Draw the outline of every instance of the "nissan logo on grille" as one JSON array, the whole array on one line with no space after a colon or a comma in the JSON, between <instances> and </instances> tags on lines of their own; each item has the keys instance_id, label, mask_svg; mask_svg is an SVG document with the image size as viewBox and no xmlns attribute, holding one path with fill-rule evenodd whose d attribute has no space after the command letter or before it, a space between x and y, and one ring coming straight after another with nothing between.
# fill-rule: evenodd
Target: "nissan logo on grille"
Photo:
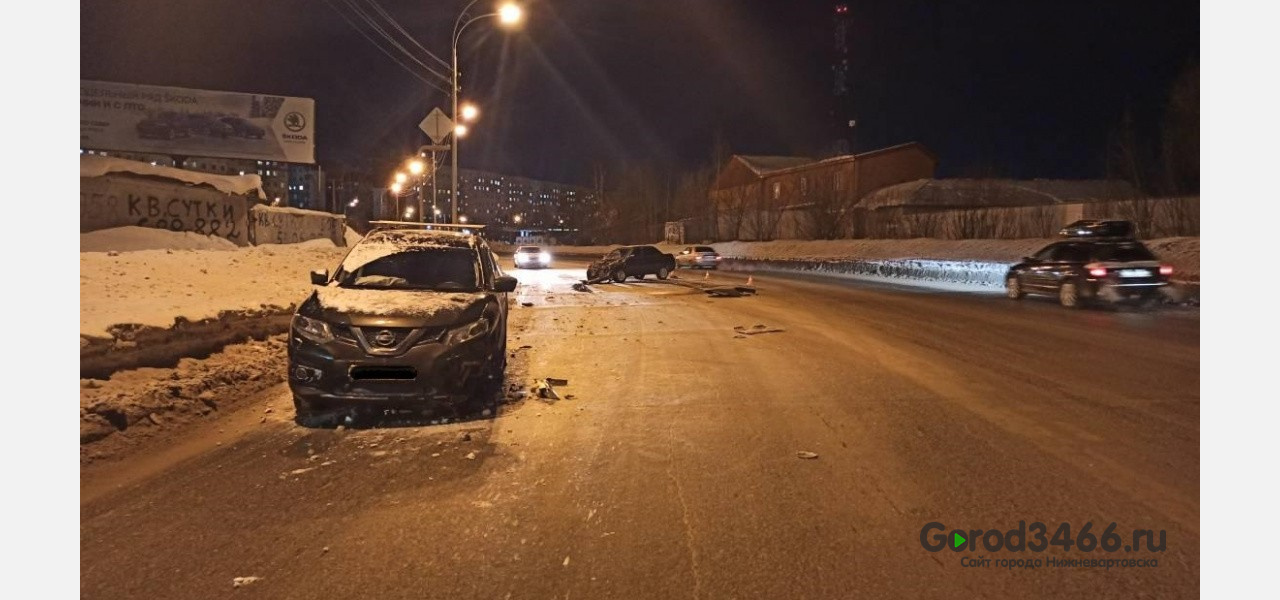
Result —
<instances>
[{"instance_id":1,"label":"nissan logo on grille","mask_svg":"<svg viewBox=\"0 0 1280 600\"><path fill-rule=\"evenodd\" d=\"M376 345L383 347L392 347L396 342L397 337L395 333L389 330L384 329L375 334L373 341Z\"/></svg>"}]
</instances>

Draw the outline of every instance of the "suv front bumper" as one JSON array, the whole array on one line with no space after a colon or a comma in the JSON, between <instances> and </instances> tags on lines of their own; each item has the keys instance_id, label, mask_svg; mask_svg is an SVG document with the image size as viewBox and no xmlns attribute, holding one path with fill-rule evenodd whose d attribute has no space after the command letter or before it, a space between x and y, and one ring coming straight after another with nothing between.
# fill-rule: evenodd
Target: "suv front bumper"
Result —
<instances>
[{"instance_id":1,"label":"suv front bumper","mask_svg":"<svg viewBox=\"0 0 1280 600\"><path fill-rule=\"evenodd\" d=\"M342 404L362 404L386 406L406 406L427 404L435 402L453 402L465 397L472 387L490 371L486 367L495 359L491 353L498 347L492 335L454 346L438 343L427 343L412 347L399 356L371 356L359 347L335 340L325 344L316 344L293 335L290 340L288 378L291 391L298 398L319 405Z\"/></svg>"}]
</instances>

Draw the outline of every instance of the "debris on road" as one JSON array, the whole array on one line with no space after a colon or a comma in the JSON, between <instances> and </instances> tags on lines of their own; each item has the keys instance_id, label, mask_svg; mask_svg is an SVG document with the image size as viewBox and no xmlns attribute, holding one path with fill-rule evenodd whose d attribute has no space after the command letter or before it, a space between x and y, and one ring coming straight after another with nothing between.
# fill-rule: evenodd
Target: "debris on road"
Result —
<instances>
[{"instance_id":1,"label":"debris on road","mask_svg":"<svg viewBox=\"0 0 1280 600\"><path fill-rule=\"evenodd\" d=\"M801 459L818 459L818 454L808 451L797 451L797 457Z\"/></svg>"},{"instance_id":2,"label":"debris on road","mask_svg":"<svg viewBox=\"0 0 1280 600\"><path fill-rule=\"evenodd\" d=\"M758 324L751 328L748 328L744 326L735 326L734 331L739 334L750 335L755 335L768 333L785 332L785 329L774 327L768 327L762 324Z\"/></svg>"},{"instance_id":3,"label":"debris on road","mask_svg":"<svg viewBox=\"0 0 1280 600\"><path fill-rule=\"evenodd\" d=\"M577 282L572 285L572 289L579 292L594 293L589 286L585 283L581 282Z\"/></svg>"},{"instance_id":4,"label":"debris on road","mask_svg":"<svg viewBox=\"0 0 1280 600\"><path fill-rule=\"evenodd\" d=\"M469 442L472 440L472 436L469 432L465 432L462 437L462 441L465 442Z\"/></svg>"},{"instance_id":5,"label":"debris on road","mask_svg":"<svg viewBox=\"0 0 1280 600\"><path fill-rule=\"evenodd\" d=\"M233 580L233 588L238 588L246 586L256 582L262 579L262 577L256 576L248 576L244 577L235 577Z\"/></svg>"},{"instance_id":6,"label":"debris on road","mask_svg":"<svg viewBox=\"0 0 1280 600\"><path fill-rule=\"evenodd\" d=\"M567 386L569 383L567 379L553 378L549 377L544 380L550 385L555 386Z\"/></svg>"},{"instance_id":7,"label":"debris on road","mask_svg":"<svg viewBox=\"0 0 1280 600\"><path fill-rule=\"evenodd\" d=\"M465 456L466 459L470 460L474 460L476 458L476 454L473 450L466 455Z\"/></svg>"},{"instance_id":8,"label":"debris on road","mask_svg":"<svg viewBox=\"0 0 1280 600\"><path fill-rule=\"evenodd\" d=\"M535 392L539 398L551 400L561 400L560 396L555 391L553 385L546 380L539 380L535 387Z\"/></svg>"},{"instance_id":9,"label":"debris on road","mask_svg":"<svg viewBox=\"0 0 1280 600\"><path fill-rule=\"evenodd\" d=\"M525 301L527 302L521 302L521 306L526 307L531 307L533 306L533 302L529 302Z\"/></svg>"},{"instance_id":10,"label":"debris on road","mask_svg":"<svg viewBox=\"0 0 1280 600\"><path fill-rule=\"evenodd\" d=\"M757 293L756 288L752 286L718 286L703 289L703 291L708 295L712 297L739 297L753 295Z\"/></svg>"}]
</instances>

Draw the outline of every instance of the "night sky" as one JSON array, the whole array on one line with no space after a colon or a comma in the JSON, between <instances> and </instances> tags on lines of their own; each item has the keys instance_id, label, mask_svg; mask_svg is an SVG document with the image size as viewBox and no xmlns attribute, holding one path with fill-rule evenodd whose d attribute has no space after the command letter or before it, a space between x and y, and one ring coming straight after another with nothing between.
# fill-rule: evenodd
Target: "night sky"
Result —
<instances>
[{"instance_id":1,"label":"night sky","mask_svg":"<svg viewBox=\"0 0 1280 600\"><path fill-rule=\"evenodd\" d=\"M528 4L528 20L518 33L499 30L494 19L471 25L460 46L464 96L481 104L482 118L464 144L463 165L552 180L585 183L594 163L644 162L680 171L707 162L717 134L737 153L820 155L829 142L833 0L538 0ZM1127 108L1148 130L1159 121L1173 79L1199 56L1199 3L1142 0L1010 1L847 0L852 16L850 78L857 110L856 148L869 149L915 140L939 155L940 175L995 174L1017 177L1101 177L1106 139ZM325 164L407 152L426 140L415 127L432 105L448 109L448 99L382 53L343 18L362 24L352 5L381 20L369 0L102 0L81 3L81 78L88 79L311 97L317 102L318 158ZM377 0L425 48L448 61L450 28L463 2L448 0ZM442 73L446 70L381 21L409 51ZM366 29L385 48L412 66L394 47ZM414 73L448 87L415 64Z\"/></svg>"}]
</instances>

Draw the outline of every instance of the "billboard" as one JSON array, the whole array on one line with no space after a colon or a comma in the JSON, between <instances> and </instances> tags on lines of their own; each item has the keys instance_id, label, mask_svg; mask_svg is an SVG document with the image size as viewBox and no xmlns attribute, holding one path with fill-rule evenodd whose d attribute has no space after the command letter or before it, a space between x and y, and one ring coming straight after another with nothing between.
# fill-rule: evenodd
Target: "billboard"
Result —
<instances>
[{"instance_id":1,"label":"billboard","mask_svg":"<svg viewBox=\"0 0 1280 600\"><path fill-rule=\"evenodd\" d=\"M314 99L81 80L81 148L194 156L268 160L295 163L314 163Z\"/></svg>"}]
</instances>

